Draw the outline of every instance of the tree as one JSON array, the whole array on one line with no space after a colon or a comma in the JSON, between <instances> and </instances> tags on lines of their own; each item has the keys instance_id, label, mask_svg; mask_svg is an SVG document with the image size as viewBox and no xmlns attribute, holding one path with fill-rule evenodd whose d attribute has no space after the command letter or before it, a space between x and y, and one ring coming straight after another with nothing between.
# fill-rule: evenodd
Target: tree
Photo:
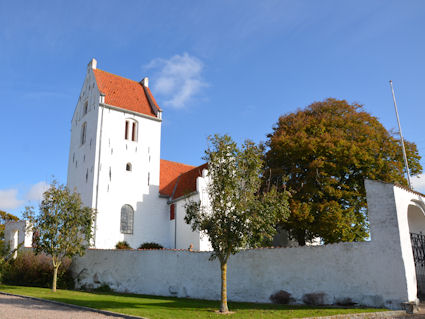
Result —
<instances>
[{"instance_id":1,"label":"tree","mask_svg":"<svg viewBox=\"0 0 425 319\"><path fill-rule=\"evenodd\" d=\"M4 237L5 223L9 221L18 221L19 219L19 218L15 216L4 211L0 210L0 241L4 241Z\"/></svg>"},{"instance_id":2,"label":"tree","mask_svg":"<svg viewBox=\"0 0 425 319\"><path fill-rule=\"evenodd\" d=\"M345 101L330 98L322 102L313 103L303 110L281 116L273 129L273 133L269 134L267 144L269 148L265 156L267 171L270 175L271 180L278 180L283 176L287 177L287 186L292 192L290 199L291 216L281 224L300 245L305 245L306 241L316 237L322 238L325 243L344 241L360 241L368 238L368 227L364 178L407 185L403 163L400 141L386 130L377 118L364 111L361 104L349 104ZM413 175L421 173L420 157L415 144L406 141L406 148L410 170Z\"/></svg>"},{"instance_id":3,"label":"tree","mask_svg":"<svg viewBox=\"0 0 425 319\"><path fill-rule=\"evenodd\" d=\"M210 240L213 250L211 260L216 258L220 261L221 277L221 303L220 312L228 313L227 298L227 262L230 256L245 248L254 247L267 238L272 238L276 232L275 227L277 221L285 218L289 213L289 208L287 204L287 192L277 192L276 187L272 187L269 192L260 193L262 167L263 163L261 150L252 143L247 140L240 150L228 135L220 136L208 137L211 144L206 151L205 159L208 163L208 174L209 182L207 189L209 204L203 205L199 202L191 201L187 202L185 221L192 225L192 229L204 232Z\"/></svg>"},{"instance_id":4,"label":"tree","mask_svg":"<svg viewBox=\"0 0 425 319\"><path fill-rule=\"evenodd\" d=\"M91 208L83 206L82 202L78 193L71 193L68 188L63 185L59 185L54 181L50 187L43 195L43 199L39 208L39 214L36 215L31 207L27 207L23 217L29 220L30 230L33 231L33 247L36 254L43 252L52 256L52 262L54 270L53 276L52 289L55 293L56 287L58 269L62 262L63 258L68 257L70 258L77 254L82 256L87 248L92 237L92 226L94 221L95 213Z\"/></svg>"}]
</instances>

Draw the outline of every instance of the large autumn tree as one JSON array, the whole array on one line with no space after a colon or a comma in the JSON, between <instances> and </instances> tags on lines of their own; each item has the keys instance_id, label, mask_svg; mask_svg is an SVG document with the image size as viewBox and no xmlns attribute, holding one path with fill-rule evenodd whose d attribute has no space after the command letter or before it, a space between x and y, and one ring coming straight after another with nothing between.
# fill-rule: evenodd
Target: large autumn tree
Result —
<instances>
[{"instance_id":1,"label":"large autumn tree","mask_svg":"<svg viewBox=\"0 0 425 319\"><path fill-rule=\"evenodd\" d=\"M283 177L287 178L286 184L293 194L289 200L291 211L290 218L281 224L300 245L305 245L306 241L316 237L322 238L325 243L344 241L360 241L366 239L368 235L367 211L364 178L407 185L401 147L399 138L387 131L377 118L364 111L363 106L355 103L350 104L345 101L330 98L322 102L314 103L302 110L281 116L273 129L273 133L269 134L267 144L269 148L265 156L267 171L272 180L278 180ZM412 175L421 173L420 157L415 143L405 141L409 166Z\"/></svg>"},{"instance_id":2,"label":"large autumn tree","mask_svg":"<svg viewBox=\"0 0 425 319\"><path fill-rule=\"evenodd\" d=\"M213 249L211 260L216 258L220 261L221 277L221 303L220 312L228 313L227 298L227 263L230 256L245 248L255 247L265 240L273 238L276 231L275 226L278 221L286 218L290 212L287 202L287 193L283 190L278 193L276 185L267 189L268 190L260 193L261 181L261 174L263 169L262 150L247 140L240 149L228 135L220 136L209 137L210 146L206 151L205 159L208 163L208 174L209 182L207 186L207 193L210 205L203 205L198 201L189 201L186 206L185 222L192 225L193 230L202 231L207 235Z\"/></svg>"}]
</instances>

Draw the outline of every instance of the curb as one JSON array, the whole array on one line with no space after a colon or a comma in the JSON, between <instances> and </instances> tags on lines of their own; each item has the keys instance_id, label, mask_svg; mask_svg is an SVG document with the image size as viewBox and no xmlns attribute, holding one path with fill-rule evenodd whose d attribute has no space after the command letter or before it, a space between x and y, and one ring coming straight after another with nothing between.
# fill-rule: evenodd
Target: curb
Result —
<instances>
[{"instance_id":1,"label":"curb","mask_svg":"<svg viewBox=\"0 0 425 319\"><path fill-rule=\"evenodd\" d=\"M122 318L127 319L148 319L143 317L142 317L123 314L109 311L92 308L66 303L45 299L34 297L15 294L8 293L0 291L0 295L5 295L24 298L36 301L45 302L62 306L93 312L110 316Z\"/></svg>"}]
</instances>

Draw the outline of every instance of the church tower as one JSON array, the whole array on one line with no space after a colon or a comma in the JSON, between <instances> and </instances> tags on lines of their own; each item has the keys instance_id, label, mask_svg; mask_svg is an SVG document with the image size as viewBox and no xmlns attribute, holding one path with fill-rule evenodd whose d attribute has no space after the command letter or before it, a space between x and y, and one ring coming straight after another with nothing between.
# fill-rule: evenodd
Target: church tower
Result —
<instances>
[{"instance_id":1,"label":"church tower","mask_svg":"<svg viewBox=\"0 0 425 319\"><path fill-rule=\"evenodd\" d=\"M117 242L125 240L134 248L146 241L153 241L161 244L165 247L171 246L168 206L166 198L159 197L160 167L160 146L162 113L150 91L147 77L139 82L131 80L97 69L97 61L93 58L88 65L85 79L71 123L71 137L67 184L70 189L79 192L85 205L98 210L95 225L94 244L95 248L114 248Z\"/></svg>"}]
</instances>

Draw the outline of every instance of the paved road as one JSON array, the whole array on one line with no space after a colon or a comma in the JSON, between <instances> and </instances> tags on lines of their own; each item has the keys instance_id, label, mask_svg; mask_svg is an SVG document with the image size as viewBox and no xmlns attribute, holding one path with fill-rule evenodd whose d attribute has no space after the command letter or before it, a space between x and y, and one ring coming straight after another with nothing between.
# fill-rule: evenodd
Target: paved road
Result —
<instances>
[{"instance_id":1,"label":"paved road","mask_svg":"<svg viewBox=\"0 0 425 319\"><path fill-rule=\"evenodd\" d=\"M110 316L94 312L76 309L71 307L63 306L47 302L39 301L20 297L5 295L0 295L0 318L3 319L74 319L90 319L123 318L125 317Z\"/></svg>"}]
</instances>

